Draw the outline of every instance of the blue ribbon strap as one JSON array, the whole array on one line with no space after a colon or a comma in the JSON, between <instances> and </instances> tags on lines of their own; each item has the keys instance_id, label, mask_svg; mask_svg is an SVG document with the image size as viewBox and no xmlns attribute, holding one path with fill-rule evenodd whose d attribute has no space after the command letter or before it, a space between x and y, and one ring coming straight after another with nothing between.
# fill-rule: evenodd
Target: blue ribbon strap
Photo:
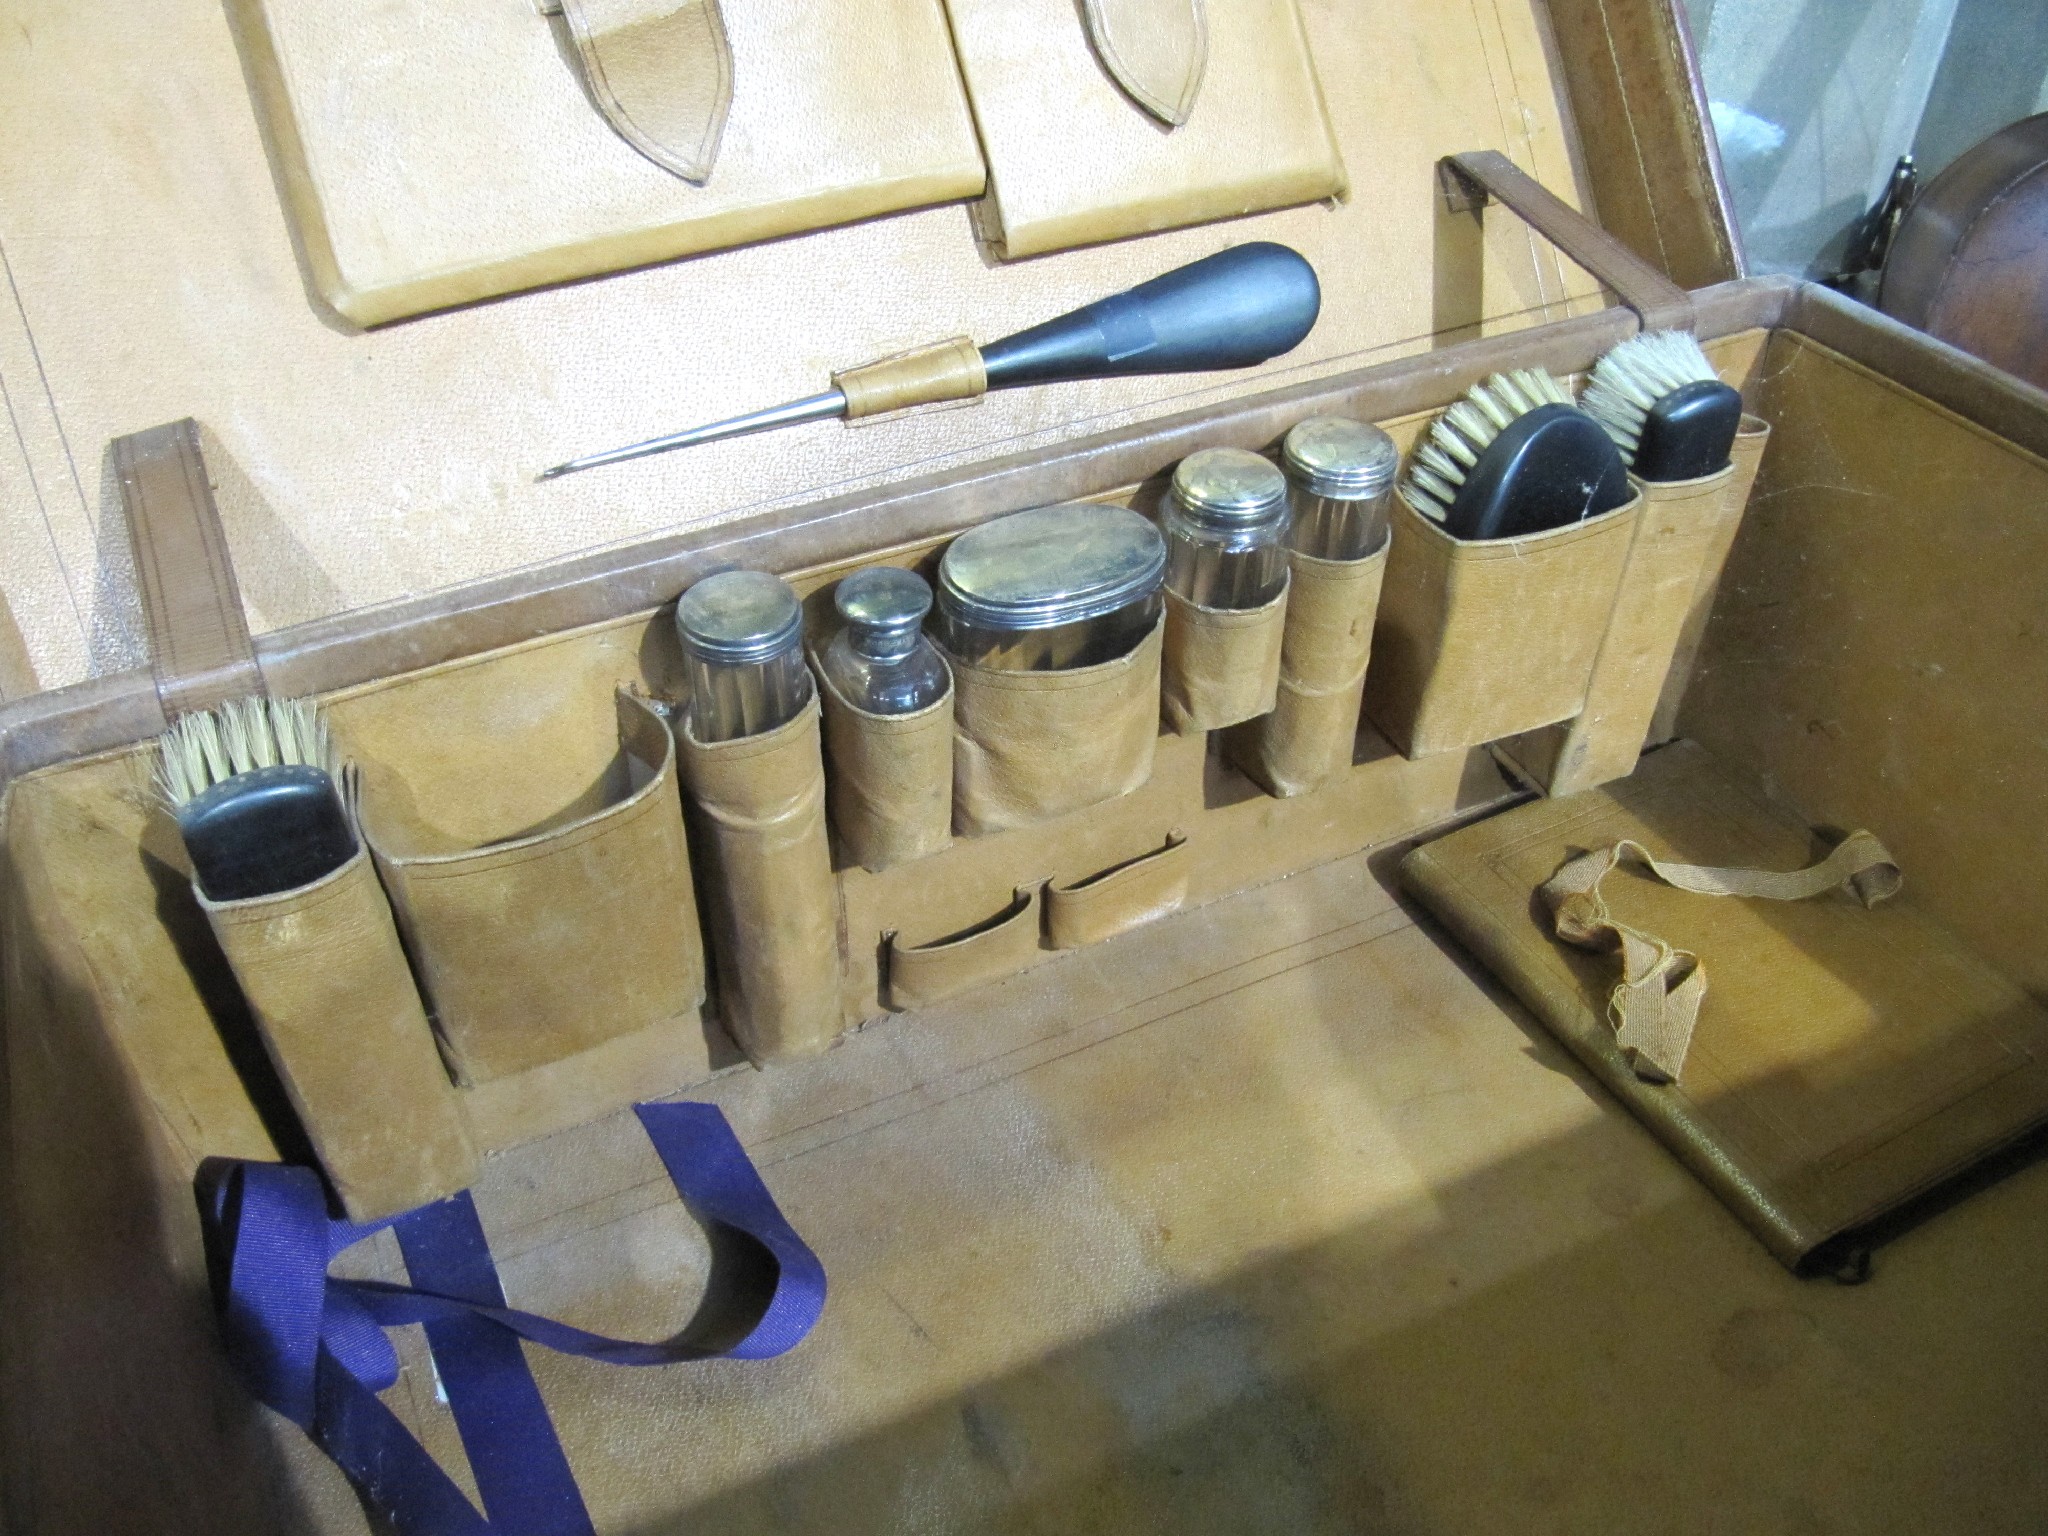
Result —
<instances>
[{"instance_id":1,"label":"blue ribbon strap","mask_svg":"<svg viewBox=\"0 0 2048 1536\"><path fill-rule=\"evenodd\" d=\"M815 1325L823 1309L827 1279L816 1256L788 1225L719 1109L701 1104L638 1105L637 1114L683 1202L707 1228L738 1234L771 1259L775 1276L757 1320L728 1348L677 1340L657 1345L611 1339L507 1306L474 1205L466 1193L378 1224L360 1226L328 1217L324 1185L311 1169L217 1159L202 1167L197 1190L229 1360L254 1396L304 1428L404 1536L590 1536L592 1525L519 1341L616 1364L646 1366L723 1357L764 1360L791 1350ZM396 1382L400 1366L384 1328L422 1323L485 1509L480 1513L375 1394ZM334 1255L388 1226L394 1228L412 1284L332 1279L325 1272Z\"/></svg>"}]
</instances>

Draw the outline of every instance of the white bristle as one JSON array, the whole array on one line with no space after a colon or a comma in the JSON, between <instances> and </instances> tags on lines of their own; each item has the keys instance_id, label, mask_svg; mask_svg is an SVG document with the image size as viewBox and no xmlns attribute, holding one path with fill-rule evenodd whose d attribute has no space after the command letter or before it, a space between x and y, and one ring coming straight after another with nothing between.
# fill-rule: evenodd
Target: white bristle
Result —
<instances>
[{"instance_id":1,"label":"white bristle","mask_svg":"<svg viewBox=\"0 0 2048 1536\"><path fill-rule=\"evenodd\" d=\"M1546 404L1573 404L1567 386L1545 370L1525 369L1492 376L1445 410L1416 449L1399 488L1403 497L1418 513L1440 523L1445 521L1458 491L1488 445L1518 418Z\"/></svg>"},{"instance_id":2,"label":"white bristle","mask_svg":"<svg viewBox=\"0 0 2048 1536\"><path fill-rule=\"evenodd\" d=\"M181 806L214 784L261 767L305 764L335 775L337 768L327 724L313 702L296 700L239 699L229 702L220 709L185 715L158 739L157 780L161 793L173 807Z\"/></svg>"},{"instance_id":3,"label":"white bristle","mask_svg":"<svg viewBox=\"0 0 2048 1536\"><path fill-rule=\"evenodd\" d=\"M1625 463L1632 467L1649 412L1664 398L1686 384L1716 380L1720 377L1692 334L1681 331L1644 333L1614 348L1597 364L1580 405L1604 428L1620 450Z\"/></svg>"}]
</instances>

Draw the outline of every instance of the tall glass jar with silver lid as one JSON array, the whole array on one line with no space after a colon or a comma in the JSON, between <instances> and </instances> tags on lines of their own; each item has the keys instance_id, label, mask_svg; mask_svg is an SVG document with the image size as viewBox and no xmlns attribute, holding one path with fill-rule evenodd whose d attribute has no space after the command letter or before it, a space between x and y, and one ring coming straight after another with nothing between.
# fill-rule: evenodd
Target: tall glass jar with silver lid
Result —
<instances>
[{"instance_id":1,"label":"tall glass jar with silver lid","mask_svg":"<svg viewBox=\"0 0 2048 1536\"><path fill-rule=\"evenodd\" d=\"M1166 555L1160 534L1145 517L1120 507L1069 502L996 518L955 538L941 560L938 588L938 638L950 655L973 666L1016 671L1064 670L1112 661L1133 650L1158 623Z\"/></svg>"},{"instance_id":2,"label":"tall glass jar with silver lid","mask_svg":"<svg viewBox=\"0 0 2048 1536\"><path fill-rule=\"evenodd\" d=\"M1390 499L1401 456L1392 439L1377 426L1344 418L1314 417L1299 423L1284 439L1282 456L1290 483L1293 517L1289 543L1300 554L1329 561L1356 561L1377 553L1387 533Z\"/></svg>"},{"instance_id":3,"label":"tall glass jar with silver lid","mask_svg":"<svg viewBox=\"0 0 2048 1536\"><path fill-rule=\"evenodd\" d=\"M858 571L837 583L834 606L844 625L826 650L823 667L831 686L846 703L871 715L913 714L943 700L951 683L944 662L921 629L932 604L931 590L917 573L896 567L880 566Z\"/></svg>"},{"instance_id":4,"label":"tall glass jar with silver lid","mask_svg":"<svg viewBox=\"0 0 2048 1536\"><path fill-rule=\"evenodd\" d=\"M1287 581L1288 564L1285 538L1289 520L1286 480L1272 463L1254 452L1220 447L1199 451L1180 461L1172 478L1171 493L1162 519L1167 548L1167 586L1187 601L1212 609L1257 609L1279 597Z\"/></svg>"},{"instance_id":5,"label":"tall glass jar with silver lid","mask_svg":"<svg viewBox=\"0 0 2048 1536\"><path fill-rule=\"evenodd\" d=\"M692 737L704 744L726 741L771 731L797 717L812 697L813 684L802 651L803 620L800 602L789 585L770 573L731 570L704 578L689 588L678 602L675 621L685 658L689 689L689 720Z\"/></svg>"}]
</instances>

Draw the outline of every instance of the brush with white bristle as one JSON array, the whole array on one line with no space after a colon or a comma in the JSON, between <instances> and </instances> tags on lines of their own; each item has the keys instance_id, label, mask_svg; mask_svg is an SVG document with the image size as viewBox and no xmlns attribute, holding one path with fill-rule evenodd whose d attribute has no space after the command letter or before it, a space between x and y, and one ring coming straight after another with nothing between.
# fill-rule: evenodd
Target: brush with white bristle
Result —
<instances>
[{"instance_id":1,"label":"brush with white bristle","mask_svg":"<svg viewBox=\"0 0 2048 1536\"><path fill-rule=\"evenodd\" d=\"M338 786L340 770L325 719L311 701L236 699L217 709L184 715L158 739L156 781L182 832L201 891L217 902L289 891L329 874L355 856L358 844Z\"/></svg>"},{"instance_id":2,"label":"brush with white bristle","mask_svg":"<svg viewBox=\"0 0 2048 1536\"><path fill-rule=\"evenodd\" d=\"M1642 480L1662 483L1700 478L1727 466L1743 408L1739 392L1724 383L1695 338L1685 331L1644 332L1613 349L1597 364L1580 405L1614 440L1625 462Z\"/></svg>"},{"instance_id":3,"label":"brush with white bristle","mask_svg":"<svg viewBox=\"0 0 2048 1536\"><path fill-rule=\"evenodd\" d=\"M1416 449L1399 491L1416 512L1442 525L1456 537L1471 540L1527 534L1607 510L1620 469L1618 462L1609 470L1605 440L1577 408L1567 385L1543 369L1523 369L1491 376L1445 410ZM1552 441L1531 451L1538 437L1547 434Z\"/></svg>"}]
</instances>

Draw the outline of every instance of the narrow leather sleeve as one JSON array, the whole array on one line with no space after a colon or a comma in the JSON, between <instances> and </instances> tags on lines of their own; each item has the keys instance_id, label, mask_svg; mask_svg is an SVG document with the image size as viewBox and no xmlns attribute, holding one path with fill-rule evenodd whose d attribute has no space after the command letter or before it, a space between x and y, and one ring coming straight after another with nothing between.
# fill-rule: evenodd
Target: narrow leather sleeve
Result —
<instances>
[{"instance_id":1,"label":"narrow leather sleeve","mask_svg":"<svg viewBox=\"0 0 2048 1536\"><path fill-rule=\"evenodd\" d=\"M733 86L732 56L718 0L559 0L591 100L620 136L654 163L695 184L703 184L711 174L730 105Z\"/></svg>"},{"instance_id":2,"label":"narrow leather sleeve","mask_svg":"<svg viewBox=\"0 0 2048 1536\"><path fill-rule=\"evenodd\" d=\"M1208 43L1205 0L1084 0L1083 13L1090 42L1106 70L1136 105L1172 128L1184 125L1192 113L1207 61Z\"/></svg>"}]
</instances>

